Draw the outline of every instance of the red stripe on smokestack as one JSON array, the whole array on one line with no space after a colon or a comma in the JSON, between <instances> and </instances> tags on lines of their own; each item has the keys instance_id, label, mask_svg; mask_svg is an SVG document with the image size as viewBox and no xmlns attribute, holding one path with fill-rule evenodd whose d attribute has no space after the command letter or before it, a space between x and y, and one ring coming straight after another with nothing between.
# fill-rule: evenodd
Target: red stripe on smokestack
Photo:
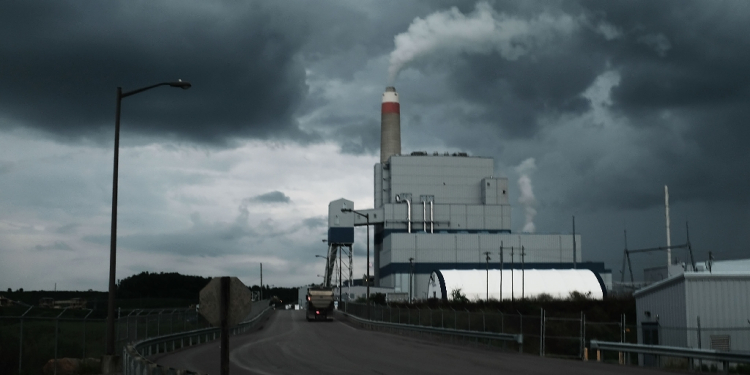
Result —
<instances>
[{"instance_id":1,"label":"red stripe on smokestack","mask_svg":"<svg viewBox=\"0 0 750 375\"><path fill-rule=\"evenodd\" d=\"M394 87L387 87L382 97L381 118L381 163L387 163L390 157L401 153L400 126L400 108L398 95Z\"/></svg>"},{"instance_id":2,"label":"red stripe on smokestack","mask_svg":"<svg viewBox=\"0 0 750 375\"><path fill-rule=\"evenodd\" d=\"M382 103L381 112L384 113L393 113L400 114L400 104L397 102L384 102L386 103Z\"/></svg>"}]
</instances>

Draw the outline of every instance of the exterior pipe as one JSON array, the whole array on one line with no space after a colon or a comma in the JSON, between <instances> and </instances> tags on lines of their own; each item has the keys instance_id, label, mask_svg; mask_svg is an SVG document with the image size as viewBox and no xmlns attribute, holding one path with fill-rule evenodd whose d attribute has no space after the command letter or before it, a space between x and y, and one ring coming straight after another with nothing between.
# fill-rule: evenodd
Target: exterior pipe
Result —
<instances>
[{"instance_id":1,"label":"exterior pipe","mask_svg":"<svg viewBox=\"0 0 750 375\"><path fill-rule=\"evenodd\" d=\"M423 229L425 233L427 233L427 229L426 222L427 224L426 211L426 201L422 201L423 205Z\"/></svg>"},{"instance_id":2,"label":"exterior pipe","mask_svg":"<svg viewBox=\"0 0 750 375\"><path fill-rule=\"evenodd\" d=\"M405 201L407 205L407 223L408 233L411 233L411 221L412 223L411 215L411 202L407 199L403 201Z\"/></svg>"},{"instance_id":3,"label":"exterior pipe","mask_svg":"<svg viewBox=\"0 0 750 375\"><path fill-rule=\"evenodd\" d=\"M434 220L434 214L433 205L433 201L430 201L430 233L435 233L433 232Z\"/></svg>"},{"instance_id":4,"label":"exterior pipe","mask_svg":"<svg viewBox=\"0 0 750 375\"><path fill-rule=\"evenodd\" d=\"M409 199L401 199L400 195L395 195L395 199L397 203L405 202L407 205L407 225L408 233L411 233L411 203Z\"/></svg>"}]
</instances>

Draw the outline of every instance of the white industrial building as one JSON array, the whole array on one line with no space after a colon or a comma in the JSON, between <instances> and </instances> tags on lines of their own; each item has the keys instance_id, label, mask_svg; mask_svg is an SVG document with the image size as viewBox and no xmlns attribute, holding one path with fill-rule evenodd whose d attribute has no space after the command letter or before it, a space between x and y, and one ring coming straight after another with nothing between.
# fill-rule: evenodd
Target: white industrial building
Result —
<instances>
[{"instance_id":1,"label":"white industrial building","mask_svg":"<svg viewBox=\"0 0 750 375\"><path fill-rule=\"evenodd\" d=\"M488 298L499 299L510 299L533 298L544 294L554 298L563 299L568 298L570 294L576 292L586 296L591 299L601 300L606 292L594 272L586 269L566 270L555 269L543 270L489 270L435 270L430 277L428 287L428 297L444 300L448 300L455 289L470 300L483 300Z\"/></svg>"},{"instance_id":2,"label":"white industrial building","mask_svg":"<svg viewBox=\"0 0 750 375\"><path fill-rule=\"evenodd\" d=\"M650 285L635 292L638 328L638 342L645 344L750 352L750 260L715 262L711 267L699 266L697 272L686 272Z\"/></svg>"},{"instance_id":3,"label":"white industrial building","mask_svg":"<svg viewBox=\"0 0 750 375\"><path fill-rule=\"evenodd\" d=\"M353 226L372 225L374 231L372 258L375 285L409 293L416 299L427 298L430 275L436 270L510 269L591 269L605 289L611 289L611 271L605 270L603 263L582 262L581 235L512 233L508 180L495 171L494 159L486 157L472 157L464 153L442 153L413 152L407 155L401 155L400 138L392 135L400 130L398 98L393 88L388 88L383 97L383 115L381 123L381 162L374 166L374 208L360 209L353 206L353 202L342 199L329 203L329 274L339 247L352 249ZM342 212L351 208L358 213Z\"/></svg>"}]
</instances>

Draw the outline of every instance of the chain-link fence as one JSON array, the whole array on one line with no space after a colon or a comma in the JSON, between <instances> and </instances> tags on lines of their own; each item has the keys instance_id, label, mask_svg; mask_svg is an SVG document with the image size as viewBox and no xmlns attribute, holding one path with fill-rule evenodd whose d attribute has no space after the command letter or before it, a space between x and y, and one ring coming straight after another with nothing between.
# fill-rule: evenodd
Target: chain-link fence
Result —
<instances>
[{"instance_id":1,"label":"chain-link fence","mask_svg":"<svg viewBox=\"0 0 750 375\"><path fill-rule=\"evenodd\" d=\"M624 314L619 322L605 321L589 321L583 312L576 315L566 315L540 309L537 315L485 310L479 311L448 309L435 309L427 307L407 306L379 306L370 305L369 310L369 318L376 321L463 330L515 334L522 334L524 338L522 352L549 356L571 358L583 358L586 344L591 339L620 342L636 342L637 338L635 334L626 332ZM368 315L368 306L361 304L350 303L345 306L346 312L367 319Z\"/></svg>"},{"instance_id":2,"label":"chain-link fence","mask_svg":"<svg viewBox=\"0 0 750 375\"><path fill-rule=\"evenodd\" d=\"M43 375L43 368L52 360L52 372L56 373L57 367L55 362L62 358L100 358L104 353L106 337L106 319L89 319L91 310L54 310L36 311L32 308L20 316L0 316L0 366L4 374ZM135 310L119 310L116 322L116 353L120 352L127 343L162 335L204 328L209 325L195 309L139 309Z\"/></svg>"}]
</instances>

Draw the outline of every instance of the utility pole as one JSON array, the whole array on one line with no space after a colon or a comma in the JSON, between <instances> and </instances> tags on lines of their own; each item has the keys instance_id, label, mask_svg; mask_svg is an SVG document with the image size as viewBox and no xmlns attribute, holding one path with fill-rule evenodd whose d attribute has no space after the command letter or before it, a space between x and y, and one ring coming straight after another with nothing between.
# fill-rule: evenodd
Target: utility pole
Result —
<instances>
[{"instance_id":1,"label":"utility pole","mask_svg":"<svg viewBox=\"0 0 750 375\"><path fill-rule=\"evenodd\" d=\"M669 196L668 189L667 185L664 186L665 202L665 209L666 227L667 249L667 276L671 276L670 273L670 267L672 263L671 260L671 244L670 225L669 202Z\"/></svg>"},{"instance_id":2,"label":"utility pole","mask_svg":"<svg viewBox=\"0 0 750 375\"><path fill-rule=\"evenodd\" d=\"M262 267L262 263L260 263L260 300L263 300L263 276Z\"/></svg>"},{"instance_id":3,"label":"utility pole","mask_svg":"<svg viewBox=\"0 0 750 375\"><path fill-rule=\"evenodd\" d=\"M573 263L574 269L577 269L577 263L576 265L577 259L577 252L576 239L575 220L575 216L572 217L573 229Z\"/></svg>"},{"instance_id":4,"label":"utility pole","mask_svg":"<svg viewBox=\"0 0 750 375\"><path fill-rule=\"evenodd\" d=\"M503 270L504 266L503 261L503 243L501 240L500 253L500 302L504 301L503 300L503 295L502 297L503 289Z\"/></svg>"},{"instance_id":5,"label":"utility pole","mask_svg":"<svg viewBox=\"0 0 750 375\"><path fill-rule=\"evenodd\" d=\"M524 246L521 246L522 267L522 301L524 301L525 297L525 255Z\"/></svg>"},{"instance_id":6,"label":"utility pole","mask_svg":"<svg viewBox=\"0 0 750 375\"><path fill-rule=\"evenodd\" d=\"M486 258L486 300L489 301L489 295L488 291L489 289L489 272L488 274L489 268L489 260L491 259L489 255L490 254L489 250L488 252L485 252Z\"/></svg>"},{"instance_id":7,"label":"utility pole","mask_svg":"<svg viewBox=\"0 0 750 375\"><path fill-rule=\"evenodd\" d=\"M514 301L514 248L512 245L511 250L511 269L512 275L511 279L512 283L511 298L511 302L513 305Z\"/></svg>"}]
</instances>

